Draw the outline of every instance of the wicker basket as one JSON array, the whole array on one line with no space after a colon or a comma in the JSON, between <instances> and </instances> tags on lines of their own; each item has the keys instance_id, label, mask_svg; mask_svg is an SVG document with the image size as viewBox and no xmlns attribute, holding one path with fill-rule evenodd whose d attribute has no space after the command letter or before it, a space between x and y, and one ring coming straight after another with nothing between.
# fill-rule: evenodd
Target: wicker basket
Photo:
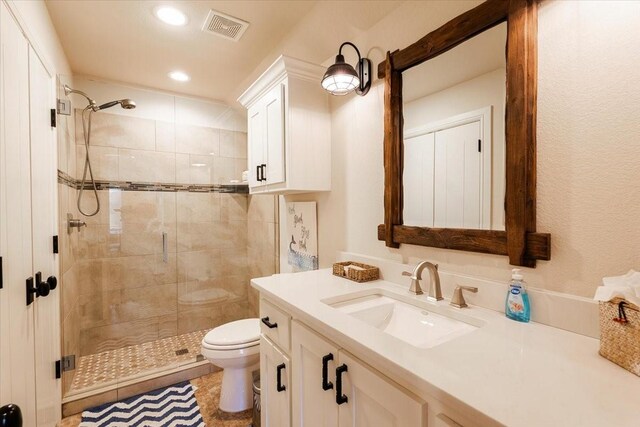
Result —
<instances>
[{"instance_id":1,"label":"wicker basket","mask_svg":"<svg viewBox=\"0 0 640 427\"><path fill-rule=\"evenodd\" d=\"M347 278L347 279L361 283L379 279L379 270L377 267L350 261L333 263L333 274L337 276ZM353 265L362 269L346 268L345 267Z\"/></svg>"},{"instance_id":2,"label":"wicker basket","mask_svg":"<svg viewBox=\"0 0 640 427\"><path fill-rule=\"evenodd\" d=\"M604 357L633 373L640 376L640 307L619 298L617 298L611 301L600 303L600 326L601 332L600 349L599 354Z\"/></svg>"}]
</instances>

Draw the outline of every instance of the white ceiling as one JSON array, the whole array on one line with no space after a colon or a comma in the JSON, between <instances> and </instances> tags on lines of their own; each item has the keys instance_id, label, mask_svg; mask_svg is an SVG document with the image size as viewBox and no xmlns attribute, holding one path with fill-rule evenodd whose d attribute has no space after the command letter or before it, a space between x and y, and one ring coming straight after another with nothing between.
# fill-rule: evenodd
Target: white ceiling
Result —
<instances>
[{"instance_id":1,"label":"white ceiling","mask_svg":"<svg viewBox=\"0 0 640 427\"><path fill-rule=\"evenodd\" d=\"M48 0L46 4L74 74L97 77L213 99L225 99L230 89L234 87L263 60L263 52L271 50L316 3L312 1L108 1L94 0L82 1ZM236 42L200 31L210 8L248 21L250 25L240 41ZM188 25L181 27L173 27L158 20L152 12L158 5L172 5L183 11L189 18ZM169 72L176 69L183 70L192 77L189 83L177 83L166 76Z\"/></svg>"}]
</instances>

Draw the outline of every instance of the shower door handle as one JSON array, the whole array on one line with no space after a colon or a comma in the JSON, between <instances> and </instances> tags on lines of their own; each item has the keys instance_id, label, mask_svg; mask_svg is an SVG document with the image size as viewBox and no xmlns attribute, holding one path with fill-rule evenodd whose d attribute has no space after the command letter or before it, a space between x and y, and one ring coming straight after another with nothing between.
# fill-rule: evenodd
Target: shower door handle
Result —
<instances>
[{"instance_id":1,"label":"shower door handle","mask_svg":"<svg viewBox=\"0 0 640 427\"><path fill-rule=\"evenodd\" d=\"M162 242L163 258L163 262L166 263L168 262L168 241L167 232L163 232L162 235Z\"/></svg>"}]
</instances>

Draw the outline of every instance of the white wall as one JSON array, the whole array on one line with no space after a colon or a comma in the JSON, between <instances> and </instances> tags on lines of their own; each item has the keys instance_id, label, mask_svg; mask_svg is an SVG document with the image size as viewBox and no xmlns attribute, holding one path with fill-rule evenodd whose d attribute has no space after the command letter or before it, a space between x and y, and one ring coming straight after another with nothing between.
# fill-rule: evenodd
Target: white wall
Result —
<instances>
[{"instance_id":1,"label":"white wall","mask_svg":"<svg viewBox=\"0 0 640 427\"><path fill-rule=\"evenodd\" d=\"M640 135L640 61L637 48L640 43L640 2L584 1L545 1L539 7L538 166L538 231L552 234L552 260L540 263L535 270L526 269L525 277L532 286L590 297L603 276L623 273L631 267L640 267L640 187L639 183ZM377 225L383 222L383 86L377 83L366 97L350 96L332 99L333 190L330 194L300 195L289 200L318 200L320 264L325 268L332 263L338 250L342 250L409 262L425 258L439 262L444 269L504 281L508 280L510 267L506 257L477 254L406 245L397 250L388 249L377 238ZM383 58L383 52L404 47L469 7L470 2L405 2L361 37L354 40L370 57L376 66Z\"/></svg>"},{"instance_id":2,"label":"white wall","mask_svg":"<svg viewBox=\"0 0 640 427\"><path fill-rule=\"evenodd\" d=\"M31 44L40 56L45 66L52 72L56 74L70 74L70 67L61 44L51 20L44 1L42 0L4 0L17 18Z\"/></svg>"}]
</instances>

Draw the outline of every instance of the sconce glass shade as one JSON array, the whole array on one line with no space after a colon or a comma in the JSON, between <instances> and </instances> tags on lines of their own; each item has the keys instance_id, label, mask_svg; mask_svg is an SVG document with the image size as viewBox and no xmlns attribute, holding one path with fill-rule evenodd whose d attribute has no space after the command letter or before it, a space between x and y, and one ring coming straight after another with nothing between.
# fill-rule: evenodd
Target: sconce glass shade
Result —
<instances>
[{"instance_id":1,"label":"sconce glass shade","mask_svg":"<svg viewBox=\"0 0 640 427\"><path fill-rule=\"evenodd\" d=\"M340 54L336 56L336 62L328 68L321 82L323 88L332 94L341 96L350 93L360 86L360 79L354 68L350 64L345 63L343 55Z\"/></svg>"}]
</instances>

